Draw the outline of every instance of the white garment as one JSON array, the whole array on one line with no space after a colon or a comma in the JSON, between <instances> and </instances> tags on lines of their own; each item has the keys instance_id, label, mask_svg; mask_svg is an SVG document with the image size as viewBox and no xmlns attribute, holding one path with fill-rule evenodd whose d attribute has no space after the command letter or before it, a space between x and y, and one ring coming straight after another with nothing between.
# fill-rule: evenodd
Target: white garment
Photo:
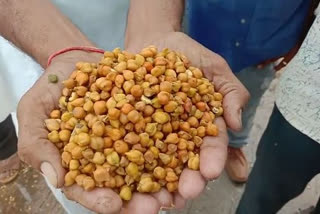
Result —
<instances>
[{"instance_id":1,"label":"white garment","mask_svg":"<svg viewBox=\"0 0 320 214\"><path fill-rule=\"evenodd\" d=\"M277 91L276 103L280 111L289 123L307 136L320 143L320 15L319 12L308 34L299 51L292 61L288 65L281 77ZM320 7L316 10L319 11Z\"/></svg>"},{"instance_id":2,"label":"white garment","mask_svg":"<svg viewBox=\"0 0 320 214\"><path fill-rule=\"evenodd\" d=\"M87 37L99 47L109 51L117 47L124 48L124 40L127 17L127 13L129 5L129 0L95 0L94 3L86 0L51 0ZM0 36L0 104L0 122L7 117L10 112L14 112L20 99L26 91L30 88L43 72L43 68L31 58L20 51L7 41ZM87 214L92 213L87 209L76 203L68 200L59 190L53 188L48 184L53 193L68 213L73 214Z\"/></svg>"}]
</instances>

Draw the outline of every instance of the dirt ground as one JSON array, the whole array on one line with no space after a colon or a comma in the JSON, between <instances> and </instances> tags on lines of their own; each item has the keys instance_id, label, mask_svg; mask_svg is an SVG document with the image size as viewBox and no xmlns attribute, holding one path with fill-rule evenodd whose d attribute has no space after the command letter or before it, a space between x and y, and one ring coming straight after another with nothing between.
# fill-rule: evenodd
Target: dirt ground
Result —
<instances>
[{"instance_id":1,"label":"dirt ground","mask_svg":"<svg viewBox=\"0 0 320 214\"><path fill-rule=\"evenodd\" d=\"M59 214L64 214L65 212L52 195L41 175L29 167L24 166L20 173L20 175L16 181L8 185L4 185L0 186L0 214L46 214L50 213ZM234 213L244 188L244 185L234 185L224 173L219 179L208 184L205 192L197 199L189 202L187 206L184 210L171 212L171 214L232 214ZM251 167L255 159L255 151L259 140L267 122L273 106L274 96L274 90L276 83L276 79L264 96L259 107L251 133L250 139L250 143L245 149ZM282 214L295 214L302 213L301 211L315 204L319 196L320 188L320 178L319 176L312 180L302 195L288 203L279 213ZM302 212L306 214L309 212Z\"/></svg>"}]
</instances>

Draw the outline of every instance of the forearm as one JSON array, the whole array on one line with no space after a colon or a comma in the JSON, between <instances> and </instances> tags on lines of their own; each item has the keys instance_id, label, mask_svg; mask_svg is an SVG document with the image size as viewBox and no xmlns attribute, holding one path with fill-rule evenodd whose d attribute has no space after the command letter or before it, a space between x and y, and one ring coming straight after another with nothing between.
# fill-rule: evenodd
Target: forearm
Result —
<instances>
[{"instance_id":1,"label":"forearm","mask_svg":"<svg viewBox=\"0 0 320 214\"><path fill-rule=\"evenodd\" d=\"M184 0L130 0L130 7L128 15L127 29L126 34L126 44L125 44L127 48L132 44L142 43L144 40L148 40L148 38L153 38L164 33L169 32L180 31L181 27L181 22L183 14L184 8Z\"/></svg>"},{"instance_id":2,"label":"forearm","mask_svg":"<svg viewBox=\"0 0 320 214\"><path fill-rule=\"evenodd\" d=\"M48 58L52 53L66 47L75 46L89 46L93 45L68 19L61 14L49 0L30 0L26 1L16 0L0 0L0 34L21 49L30 55L43 66L45 66Z\"/></svg>"}]
</instances>

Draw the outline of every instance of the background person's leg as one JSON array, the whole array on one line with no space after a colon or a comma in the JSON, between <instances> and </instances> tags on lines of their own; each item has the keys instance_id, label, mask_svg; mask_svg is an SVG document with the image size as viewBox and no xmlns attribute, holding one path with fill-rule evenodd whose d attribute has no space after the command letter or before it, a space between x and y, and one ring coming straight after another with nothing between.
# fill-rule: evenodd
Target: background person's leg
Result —
<instances>
[{"instance_id":1,"label":"background person's leg","mask_svg":"<svg viewBox=\"0 0 320 214\"><path fill-rule=\"evenodd\" d=\"M287 122L276 107L275 107L266 130L261 138L257 153L257 158L250 176L244 193L237 209L237 214L268 214L275 213L279 210L290 200L302 193L308 183L320 170L320 145L296 129Z\"/></svg>"},{"instance_id":2,"label":"background person's leg","mask_svg":"<svg viewBox=\"0 0 320 214\"><path fill-rule=\"evenodd\" d=\"M4 184L9 182L13 180L18 174L20 165L20 161L16 153L17 151L17 138L15 128L10 114L4 121L0 122L0 184Z\"/></svg>"},{"instance_id":3,"label":"background person's leg","mask_svg":"<svg viewBox=\"0 0 320 214\"><path fill-rule=\"evenodd\" d=\"M0 122L0 161L9 158L9 157L17 152L17 138L14 125L10 114L4 121Z\"/></svg>"},{"instance_id":4,"label":"background person's leg","mask_svg":"<svg viewBox=\"0 0 320 214\"><path fill-rule=\"evenodd\" d=\"M251 67L243 70L236 74L237 78L243 83L250 93L251 97L247 106L243 111L242 118L242 123L243 127L240 132L235 132L229 131L229 152L228 159L226 165L226 170L231 180L238 182L245 182L248 177L248 164L245 156L241 149L244 146L248 143L249 134L253 124L253 119L262 96L269 87L270 84L274 77L274 72L273 65L270 65L262 69L259 69L255 67Z\"/></svg>"}]
</instances>

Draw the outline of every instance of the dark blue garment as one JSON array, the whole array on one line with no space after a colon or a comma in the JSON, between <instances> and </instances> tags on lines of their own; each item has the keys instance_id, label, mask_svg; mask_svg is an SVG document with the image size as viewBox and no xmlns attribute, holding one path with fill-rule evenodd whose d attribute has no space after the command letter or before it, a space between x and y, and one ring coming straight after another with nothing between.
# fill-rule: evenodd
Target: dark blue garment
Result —
<instances>
[{"instance_id":1,"label":"dark blue garment","mask_svg":"<svg viewBox=\"0 0 320 214\"><path fill-rule=\"evenodd\" d=\"M208 48L224 57L234 72L238 72L242 69L249 66L255 65L269 59L280 56L288 52L297 42L300 38L306 17L309 10L311 0L187 0L187 30L190 36Z\"/></svg>"}]
</instances>

